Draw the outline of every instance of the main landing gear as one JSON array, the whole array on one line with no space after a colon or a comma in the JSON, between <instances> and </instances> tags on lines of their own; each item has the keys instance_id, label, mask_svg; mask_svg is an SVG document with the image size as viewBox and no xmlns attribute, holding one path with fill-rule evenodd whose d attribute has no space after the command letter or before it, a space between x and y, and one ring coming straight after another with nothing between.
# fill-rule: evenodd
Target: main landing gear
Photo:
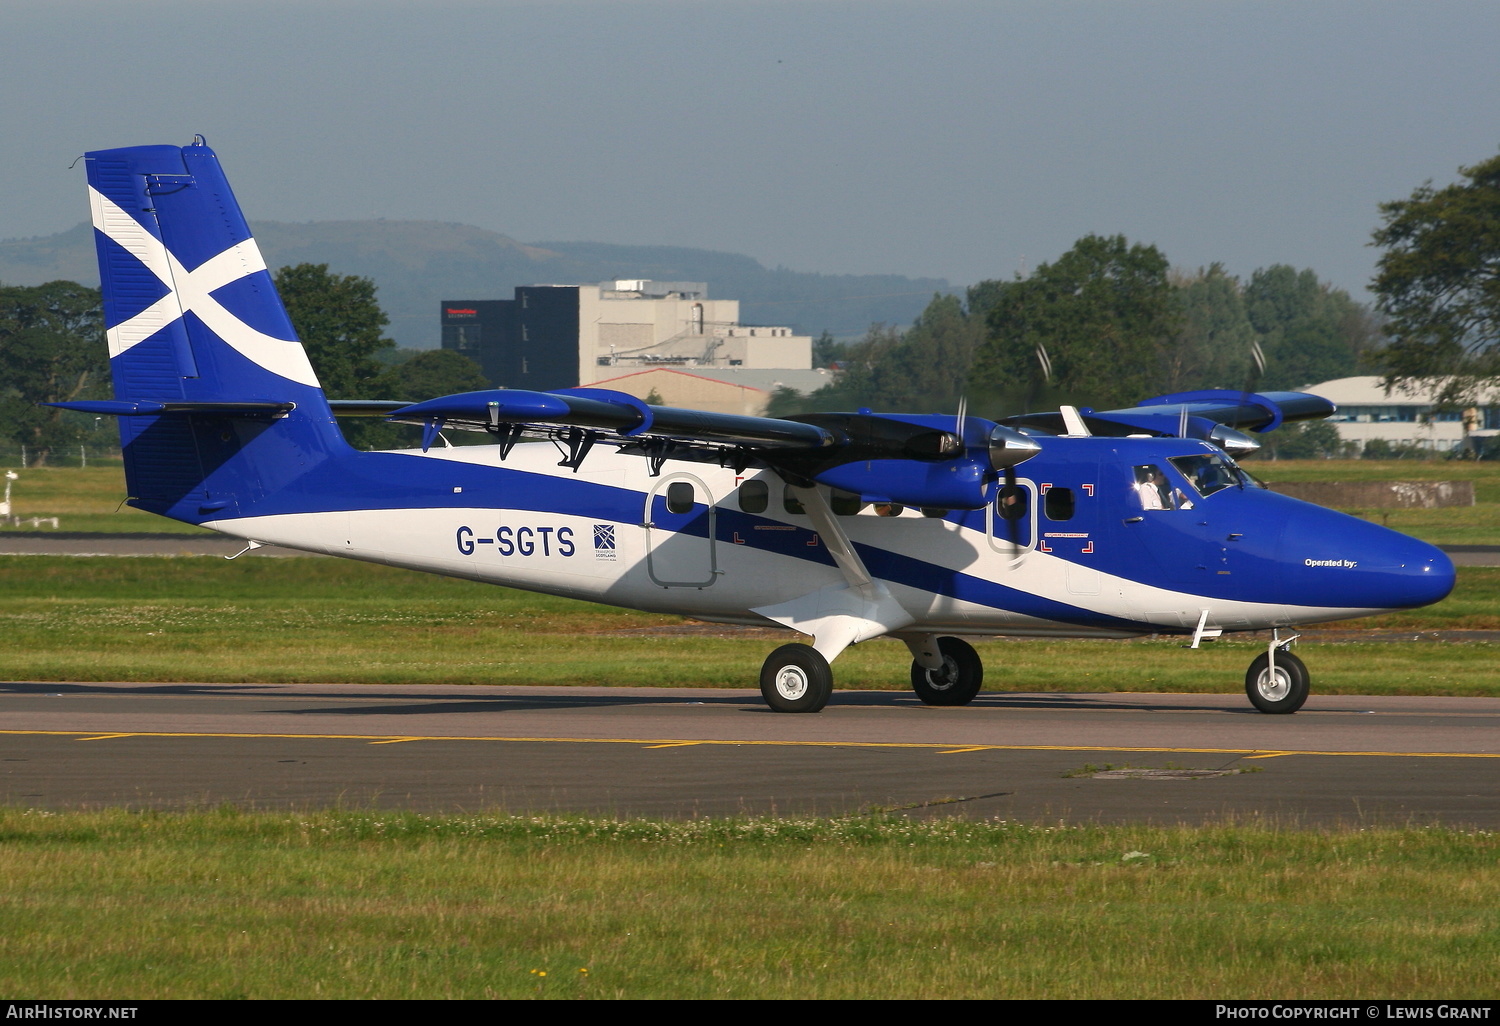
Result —
<instances>
[{"instance_id":1,"label":"main landing gear","mask_svg":"<svg viewBox=\"0 0 1500 1026\"><path fill-rule=\"evenodd\" d=\"M763 665L760 678L761 694L771 709L778 712L799 713L819 712L826 704L833 690L832 672L828 660L814 648L805 644L795 643L781 646L770 655Z\"/></svg>"},{"instance_id":2,"label":"main landing gear","mask_svg":"<svg viewBox=\"0 0 1500 1026\"><path fill-rule=\"evenodd\" d=\"M911 668L911 682L916 695L926 704L940 706L966 705L973 700L983 685L982 659L970 644L956 637L943 637L912 644L914 659ZM826 704L832 694L833 678L829 662L814 648L805 644L787 644L776 649L763 664L760 679L761 693L768 706L776 712L801 713L819 712ZM942 664L932 667L922 665L939 659Z\"/></svg>"},{"instance_id":3,"label":"main landing gear","mask_svg":"<svg viewBox=\"0 0 1500 1026\"><path fill-rule=\"evenodd\" d=\"M911 680L914 691L920 700L929 705L952 706L968 704L981 690L983 679L983 665L980 657L971 645L957 637L943 637L936 640L943 666L935 669L925 668L920 660L914 660L911 667Z\"/></svg>"}]
</instances>

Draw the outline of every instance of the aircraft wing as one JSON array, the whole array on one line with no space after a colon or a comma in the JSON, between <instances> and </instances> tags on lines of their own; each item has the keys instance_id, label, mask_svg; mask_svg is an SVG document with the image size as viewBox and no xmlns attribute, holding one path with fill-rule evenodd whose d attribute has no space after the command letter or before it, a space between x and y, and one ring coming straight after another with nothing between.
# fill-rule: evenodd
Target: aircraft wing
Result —
<instances>
[{"instance_id":1,"label":"aircraft wing","mask_svg":"<svg viewBox=\"0 0 1500 1026\"><path fill-rule=\"evenodd\" d=\"M1037 453L1040 445L1019 432L981 418L859 413L810 415L794 418L764 418L647 404L628 394L603 389L577 388L545 392L499 389L461 393L405 406L387 413L390 421L423 425L425 449L445 426L490 432L500 441L502 458L523 434L544 434L568 450L559 465L579 468L592 445L605 443L652 460L655 473L666 458L714 461L740 468L754 464L769 466L796 483L818 482L860 495L868 501L887 501L931 508L974 509L985 505L997 473Z\"/></svg>"},{"instance_id":2,"label":"aircraft wing","mask_svg":"<svg viewBox=\"0 0 1500 1026\"><path fill-rule=\"evenodd\" d=\"M794 484L820 483L875 501L941 509L976 509L988 504L997 478L1042 449L1035 436L1068 434L1180 436L1205 439L1233 453L1259 447L1240 427L1263 433L1287 421L1329 416L1336 407L1318 396L1291 392L1249 393L1221 390L1177 393L1148 399L1129 409L1026 414L997 423L977 417L860 412L811 414L787 418L764 418L648 404L624 392L582 387L549 391L494 389L460 393L413 404L365 403L363 413L382 413L391 421L423 426L425 451L445 427L487 432L497 437L502 460L523 435L550 437L564 454L558 465L578 469L594 445L602 443L648 459L655 475L667 458L714 462L742 469L753 464L771 467Z\"/></svg>"},{"instance_id":3,"label":"aircraft wing","mask_svg":"<svg viewBox=\"0 0 1500 1026\"><path fill-rule=\"evenodd\" d=\"M1253 450L1259 445L1243 431L1266 432L1288 422L1326 418L1338 409L1331 401L1309 393L1293 392L1255 393L1223 389L1173 393L1144 400L1130 408L1096 412L1088 408L1078 412L1089 433L1100 436L1120 436L1139 434L1167 437L1191 437L1210 441L1232 452ZM1000 422L1026 431L1060 435L1069 433L1064 416L1058 411L1008 417Z\"/></svg>"},{"instance_id":4,"label":"aircraft wing","mask_svg":"<svg viewBox=\"0 0 1500 1026\"><path fill-rule=\"evenodd\" d=\"M628 394L609 390L580 388L547 392L501 389L460 393L406 406L387 414L391 421L426 425L436 420L448 426L499 433L501 426L540 424L611 431L622 438L645 437L764 448L817 449L835 446L835 436L819 427L788 420L717 413L664 406L650 406Z\"/></svg>"}]
</instances>

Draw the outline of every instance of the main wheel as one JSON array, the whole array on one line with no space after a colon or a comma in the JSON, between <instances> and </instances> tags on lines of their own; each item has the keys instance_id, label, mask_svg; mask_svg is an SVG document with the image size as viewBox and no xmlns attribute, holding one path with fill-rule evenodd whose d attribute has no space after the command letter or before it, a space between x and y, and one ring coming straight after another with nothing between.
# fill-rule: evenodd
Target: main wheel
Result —
<instances>
[{"instance_id":1,"label":"main wheel","mask_svg":"<svg viewBox=\"0 0 1500 1026\"><path fill-rule=\"evenodd\" d=\"M1309 695L1310 685L1309 675L1303 662L1290 652L1278 651L1275 656L1273 673L1268 655L1263 653L1251 663L1246 676L1246 692L1251 702L1259 711L1269 714L1291 714L1301 708Z\"/></svg>"},{"instance_id":2,"label":"main wheel","mask_svg":"<svg viewBox=\"0 0 1500 1026\"><path fill-rule=\"evenodd\" d=\"M828 661L812 647L804 644L796 643L781 646L770 655L763 665L760 678L761 692L766 702L775 712L806 713L818 712L825 706L831 695L833 684L832 672Z\"/></svg>"},{"instance_id":3,"label":"main wheel","mask_svg":"<svg viewBox=\"0 0 1500 1026\"><path fill-rule=\"evenodd\" d=\"M981 658L970 644L956 637L943 637L938 639L938 648L943 660L943 668L930 671L914 661L911 670L911 680L914 691L923 702L930 705L951 706L968 704L981 690L983 679L983 667Z\"/></svg>"}]
</instances>

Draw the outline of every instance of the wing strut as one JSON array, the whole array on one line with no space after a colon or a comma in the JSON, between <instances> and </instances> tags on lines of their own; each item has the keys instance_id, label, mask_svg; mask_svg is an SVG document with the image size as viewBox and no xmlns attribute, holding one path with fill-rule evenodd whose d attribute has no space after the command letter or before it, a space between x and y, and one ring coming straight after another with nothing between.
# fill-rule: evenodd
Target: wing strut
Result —
<instances>
[{"instance_id":1,"label":"wing strut","mask_svg":"<svg viewBox=\"0 0 1500 1026\"><path fill-rule=\"evenodd\" d=\"M830 663L849 645L898 631L914 622L914 617L899 604L883 582L872 577L819 488L790 486L844 577L845 584L830 586L792 600L751 610L785 626L814 637L813 647Z\"/></svg>"}]
</instances>

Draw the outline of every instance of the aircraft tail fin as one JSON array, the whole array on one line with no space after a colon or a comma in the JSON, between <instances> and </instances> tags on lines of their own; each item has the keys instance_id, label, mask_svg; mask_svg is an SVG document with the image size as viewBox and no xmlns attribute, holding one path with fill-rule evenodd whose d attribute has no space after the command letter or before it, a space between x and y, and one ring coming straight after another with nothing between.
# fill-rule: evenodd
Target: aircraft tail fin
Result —
<instances>
[{"instance_id":1,"label":"aircraft tail fin","mask_svg":"<svg viewBox=\"0 0 1500 1026\"><path fill-rule=\"evenodd\" d=\"M131 505L196 523L236 515L244 505L282 485L293 467L303 469L348 449L214 152L198 136L191 146L142 146L85 153L115 399L98 412L118 414Z\"/></svg>"}]
</instances>

